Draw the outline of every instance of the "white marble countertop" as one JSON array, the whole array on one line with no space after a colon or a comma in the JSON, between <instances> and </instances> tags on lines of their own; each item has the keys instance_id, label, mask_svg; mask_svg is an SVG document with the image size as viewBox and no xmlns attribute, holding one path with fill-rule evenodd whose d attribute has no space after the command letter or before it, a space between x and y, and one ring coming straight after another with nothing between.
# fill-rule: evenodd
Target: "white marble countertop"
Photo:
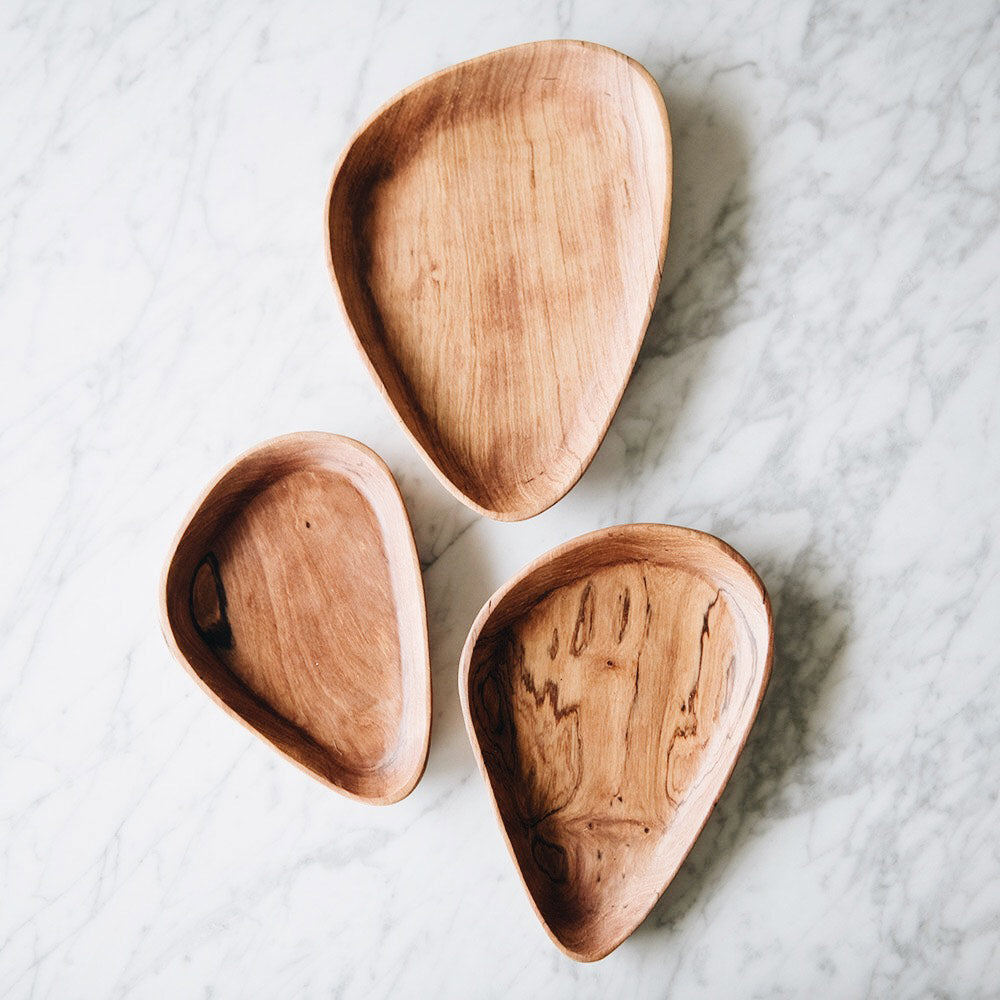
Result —
<instances>
[{"instance_id":1,"label":"white marble countertop","mask_svg":"<svg viewBox=\"0 0 1000 1000\"><path fill-rule=\"evenodd\" d=\"M14 997L962 997L997 996L1000 988L1000 172L1000 25L994 0L907 2L488 2L63 4L16 0L0 13L0 383L0 643L0 992ZM324 263L323 202L333 163L355 126L383 100L426 73L502 45L557 35L602 41L641 60L661 83L674 128L676 197L662 295L625 400L589 472L561 504L525 524L493 524L453 501L424 466L371 384L341 321ZM461 722L455 673L465 632L486 596L534 555L583 531L626 520L666 520L719 533L755 563L774 597L778 641L771 685L743 759L691 856L646 923L606 961L583 967L558 954L535 919L502 843ZM199 489L229 458L260 439L296 429L327 429L362 438L391 464L413 517L427 594L436 707L427 775L407 801L383 810L352 803L318 785L219 712L171 658L157 630L156 580L174 530Z\"/></svg>"}]
</instances>

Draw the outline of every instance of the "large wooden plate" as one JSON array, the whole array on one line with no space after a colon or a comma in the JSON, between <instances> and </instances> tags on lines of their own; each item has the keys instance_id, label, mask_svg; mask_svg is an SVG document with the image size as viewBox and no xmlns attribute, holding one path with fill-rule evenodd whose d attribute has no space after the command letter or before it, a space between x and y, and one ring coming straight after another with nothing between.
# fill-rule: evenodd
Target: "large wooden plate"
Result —
<instances>
[{"instance_id":1,"label":"large wooden plate","mask_svg":"<svg viewBox=\"0 0 1000 1000\"><path fill-rule=\"evenodd\" d=\"M501 50L445 70L413 85L377 112L352 139L334 173L327 208L329 265L341 304L371 373L417 447L448 489L478 512L500 520L518 520L537 514L562 497L582 475L606 433L636 359L656 295L667 241L672 153L666 111L656 83L640 65L614 50L585 42L545 41Z\"/></svg>"}]
</instances>

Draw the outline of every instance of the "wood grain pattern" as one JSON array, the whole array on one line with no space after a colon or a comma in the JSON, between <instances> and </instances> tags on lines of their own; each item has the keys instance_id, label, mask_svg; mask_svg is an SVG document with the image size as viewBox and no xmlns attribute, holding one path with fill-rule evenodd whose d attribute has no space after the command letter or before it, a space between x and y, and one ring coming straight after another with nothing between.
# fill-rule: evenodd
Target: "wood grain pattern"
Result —
<instances>
[{"instance_id":1,"label":"wood grain pattern","mask_svg":"<svg viewBox=\"0 0 1000 1000\"><path fill-rule=\"evenodd\" d=\"M413 441L445 485L468 506L498 520L518 520L537 514L565 495L586 468L607 430L639 351L659 284L669 222L671 153L666 111L657 85L641 66L614 50L583 42L547 41L494 52L422 80L390 102L357 132L334 173L327 209L329 264L341 303L369 369Z\"/></svg>"},{"instance_id":2,"label":"wood grain pattern","mask_svg":"<svg viewBox=\"0 0 1000 1000\"><path fill-rule=\"evenodd\" d=\"M613 527L578 538L538 559L490 599L473 626L463 651L460 686L467 727L513 858L539 918L557 945L574 959L589 961L604 957L636 928L668 885L693 844L728 779L759 706L770 673L772 637L770 605L762 583L746 562L720 540L690 529L650 524Z\"/></svg>"},{"instance_id":3,"label":"wood grain pattern","mask_svg":"<svg viewBox=\"0 0 1000 1000\"><path fill-rule=\"evenodd\" d=\"M195 506L181 530L164 575L161 610L164 633L176 656L227 711L307 771L348 796L376 803L395 802L410 792L424 770L429 741L431 696L424 601L418 562L405 508L389 471L375 454L357 442L331 434L302 433L276 439L249 451L221 474Z\"/></svg>"}]
</instances>

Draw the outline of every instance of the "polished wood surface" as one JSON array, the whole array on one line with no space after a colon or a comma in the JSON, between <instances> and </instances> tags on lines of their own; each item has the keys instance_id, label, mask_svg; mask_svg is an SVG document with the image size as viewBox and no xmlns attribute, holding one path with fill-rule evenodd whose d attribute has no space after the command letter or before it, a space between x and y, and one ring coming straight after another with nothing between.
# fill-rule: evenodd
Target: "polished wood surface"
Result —
<instances>
[{"instance_id":1,"label":"polished wood surface","mask_svg":"<svg viewBox=\"0 0 1000 1000\"><path fill-rule=\"evenodd\" d=\"M768 680L772 651L771 606L760 580L744 560L720 540L694 530L656 524L614 527L577 538L540 558L499 591L482 610L471 630L462 655L460 687L467 728L512 856L540 920L559 947L576 960L603 958L637 927L674 876L719 797L747 737Z\"/></svg>"},{"instance_id":2,"label":"polished wood surface","mask_svg":"<svg viewBox=\"0 0 1000 1000\"><path fill-rule=\"evenodd\" d=\"M670 202L671 148L666 113L657 85L639 64L611 49L585 42L543 41L492 53L421 80L385 106L357 132L335 172L328 202L329 264L344 311L373 376L420 452L449 489L472 508L495 519L518 520L537 514L565 495L586 468L605 434L635 362L657 291L666 246Z\"/></svg>"},{"instance_id":3,"label":"polished wood surface","mask_svg":"<svg viewBox=\"0 0 1000 1000\"><path fill-rule=\"evenodd\" d=\"M161 610L164 633L176 656L227 711L310 773L348 796L376 803L396 802L413 788L423 771L429 743L431 693L423 589L406 510L389 470L373 452L353 440L325 433L302 433L276 439L249 451L220 475L195 506L181 530L164 575Z\"/></svg>"}]
</instances>

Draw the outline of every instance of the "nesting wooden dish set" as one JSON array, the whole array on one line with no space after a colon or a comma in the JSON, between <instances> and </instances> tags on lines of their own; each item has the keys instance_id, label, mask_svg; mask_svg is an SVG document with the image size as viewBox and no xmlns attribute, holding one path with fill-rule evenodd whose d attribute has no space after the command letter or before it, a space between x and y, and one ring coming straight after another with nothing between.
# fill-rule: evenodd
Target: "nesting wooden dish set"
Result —
<instances>
[{"instance_id":1,"label":"nesting wooden dish set","mask_svg":"<svg viewBox=\"0 0 1000 1000\"><path fill-rule=\"evenodd\" d=\"M618 406L648 324L662 269L669 222L671 151L666 111L657 85L640 65L613 50L589 43L549 41L502 50L436 73L401 93L360 128L335 169L327 212L329 268L346 318L374 380L422 456L448 491L483 516L511 521L532 517L565 496L587 468ZM768 596L753 569L723 541L695 530L660 524L609 527L569 541L534 561L490 598L471 627L459 664L460 693L468 734L507 846L541 923L564 953L585 962L606 956L638 926L675 875L725 786L760 705L772 662L772 622ZM223 708L303 769L349 797L383 805L406 797L423 774L430 739L431 685L423 586L408 516L389 468L357 441L327 433L299 433L266 442L235 460L203 493L177 535L160 587L163 631L175 655Z\"/></svg>"}]
</instances>

